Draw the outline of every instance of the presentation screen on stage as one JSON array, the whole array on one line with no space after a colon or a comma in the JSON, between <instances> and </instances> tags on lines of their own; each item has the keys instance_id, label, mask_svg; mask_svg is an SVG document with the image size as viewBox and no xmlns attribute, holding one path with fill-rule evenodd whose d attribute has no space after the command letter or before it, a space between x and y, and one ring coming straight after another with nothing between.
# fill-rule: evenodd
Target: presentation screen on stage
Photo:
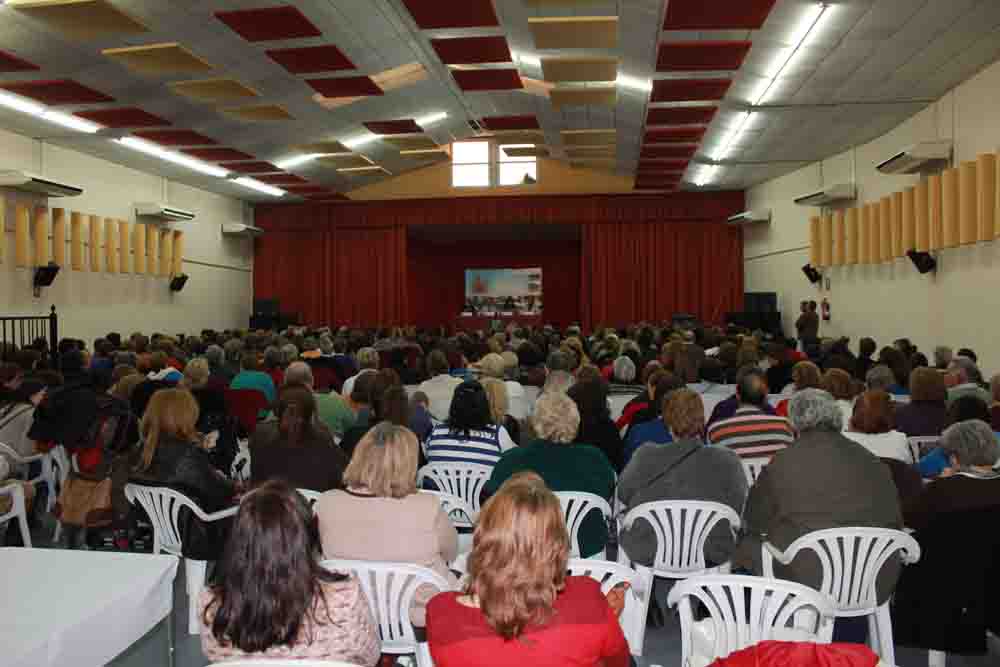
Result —
<instances>
[{"instance_id":1,"label":"presentation screen on stage","mask_svg":"<svg viewBox=\"0 0 1000 667\"><path fill-rule=\"evenodd\" d=\"M526 269L468 269L465 274L465 312L485 314L500 313L529 314L542 314L543 303L542 268L528 268Z\"/></svg>"}]
</instances>

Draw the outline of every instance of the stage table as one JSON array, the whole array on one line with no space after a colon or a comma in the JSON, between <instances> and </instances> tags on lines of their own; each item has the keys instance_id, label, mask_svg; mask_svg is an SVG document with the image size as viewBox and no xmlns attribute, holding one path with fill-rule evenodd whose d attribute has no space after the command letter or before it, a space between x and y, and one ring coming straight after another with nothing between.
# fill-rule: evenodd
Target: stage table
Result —
<instances>
[{"instance_id":1,"label":"stage table","mask_svg":"<svg viewBox=\"0 0 1000 667\"><path fill-rule=\"evenodd\" d=\"M454 319L454 327L459 330L473 331L483 329L488 329L493 321L498 321L502 322L504 327L511 323L518 325L540 327L543 323L543 316L539 314L522 314L504 315L499 313L494 316L472 315L460 315Z\"/></svg>"},{"instance_id":2,"label":"stage table","mask_svg":"<svg viewBox=\"0 0 1000 667\"><path fill-rule=\"evenodd\" d=\"M3 592L0 616L0 662L6 667L101 667L121 653L161 622L167 620L169 665L173 665L173 634L172 629L173 585L179 560L176 556L132 554L54 549L0 548L0 588Z\"/></svg>"}]
</instances>

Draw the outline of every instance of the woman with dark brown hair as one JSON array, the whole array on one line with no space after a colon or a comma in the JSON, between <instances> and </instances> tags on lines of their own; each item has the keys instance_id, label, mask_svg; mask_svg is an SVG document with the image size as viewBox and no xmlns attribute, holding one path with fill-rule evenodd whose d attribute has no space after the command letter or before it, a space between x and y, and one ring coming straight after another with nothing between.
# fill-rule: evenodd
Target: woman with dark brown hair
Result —
<instances>
[{"instance_id":1,"label":"woman with dark brown hair","mask_svg":"<svg viewBox=\"0 0 1000 667\"><path fill-rule=\"evenodd\" d=\"M207 658L213 662L245 657L284 658L344 661L361 665L374 665L379 659L379 637L366 599L357 579L325 570L318 561L318 544L311 508L299 494L285 483L273 481L266 483L244 497L234 521L231 534L217 567L217 584L202 593L202 648Z\"/></svg>"},{"instance_id":2,"label":"woman with dark brown hair","mask_svg":"<svg viewBox=\"0 0 1000 667\"><path fill-rule=\"evenodd\" d=\"M799 361L793 367L791 373L791 377L794 387L794 392L812 388L822 388L822 377L819 369L814 363L807 361ZM776 414L784 417L788 417L788 407L790 398L786 398L779 402L776 408Z\"/></svg>"},{"instance_id":3,"label":"woman with dark brown hair","mask_svg":"<svg viewBox=\"0 0 1000 667\"><path fill-rule=\"evenodd\" d=\"M595 579L566 575L570 544L559 501L536 474L528 473L512 476L485 505L477 521L473 549L468 560L469 577L464 591L439 594L429 603L427 635L433 660L438 667L508 667L513 664L535 667L599 667L625 667L630 664L629 650L615 612Z\"/></svg>"},{"instance_id":4,"label":"woman with dark brown hair","mask_svg":"<svg viewBox=\"0 0 1000 667\"><path fill-rule=\"evenodd\" d=\"M911 371L909 384L911 395L910 404L897 404L895 416L896 429L910 437L921 436L939 436L949 423L947 411L947 390L944 379L944 374L936 369L920 367Z\"/></svg>"},{"instance_id":5,"label":"woman with dark brown hair","mask_svg":"<svg viewBox=\"0 0 1000 667\"><path fill-rule=\"evenodd\" d=\"M905 435L894 429L894 405L890 393L880 390L868 390L856 399L850 430L843 432L846 437L859 443L879 458L892 458L910 465L914 463Z\"/></svg>"},{"instance_id":6,"label":"woman with dark brown hair","mask_svg":"<svg viewBox=\"0 0 1000 667\"><path fill-rule=\"evenodd\" d=\"M855 394L853 381L849 372L839 368L831 368L823 374L821 388L832 395L841 411L844 424L844 430L848 430L850 421L853 415Z\"/></svg>"}]
</instances>

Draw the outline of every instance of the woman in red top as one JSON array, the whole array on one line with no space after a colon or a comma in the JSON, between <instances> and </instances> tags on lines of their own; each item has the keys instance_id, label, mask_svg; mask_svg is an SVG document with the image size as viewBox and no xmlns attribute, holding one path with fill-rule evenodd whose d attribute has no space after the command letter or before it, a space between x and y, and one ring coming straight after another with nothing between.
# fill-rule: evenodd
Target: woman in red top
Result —
<instances>
[{"instance_id":1,"label":"woman in red top","mask_svg":"<svg viewBox=\"0 0 1000 667\"><path fill-rule=\"evenodd\" d=\"M568 577L566 573L570 544L559 501L534 472L512 476L486 504L477 522L473 549L468 560L469 580L464 591L439 594L427 606L427 639L436 667L508 667L515 664L536 667L627 667L632 659L615 612L596 581L588 577Z\"/></svg>"}]
</instances>

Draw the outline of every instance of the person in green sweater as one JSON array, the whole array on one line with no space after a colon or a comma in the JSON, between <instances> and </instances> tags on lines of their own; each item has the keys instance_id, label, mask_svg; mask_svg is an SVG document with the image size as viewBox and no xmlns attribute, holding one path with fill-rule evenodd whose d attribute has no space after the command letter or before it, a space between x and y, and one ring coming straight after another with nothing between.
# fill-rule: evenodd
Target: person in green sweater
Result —
<instances>
[{"instance_id":1,"label":"person in green sweater","mask_svg":"<svg viewBox=\"0 0 1000 667\"><path fill-rule=\"evenodd\" d=\"M338 438L342 437L355 423L355 415L345 399L335 392L328 393L314 393L316 405L316 417ZM284 378L285 384L301 384L312 390L314 389L314 377L310 366L306 362L296 361L291 363L285 371Z\"/></svg>"},{"instance_id":2,"label":"person in green sweater","mask_svg":"<svg viewBox=\"0 0 1000 667\"><path fill-rule=\"evenodd\" d=\"M589 492L610 501L615 484L615 473L605 454L594 445L573 443L580 425L580 416L575 402L564 392L544 393L536 404L531 420L537 438L525 446L509 450L502 455L484 489L484 496L492 496L508 478L521 471L532 471L538 474L549 488L556 492L564 491ZM583 521L579 534L580 555L589 558L604 549L608 537L606 524L599 511L591 511Z\"/></svg>"}]
</instances>

